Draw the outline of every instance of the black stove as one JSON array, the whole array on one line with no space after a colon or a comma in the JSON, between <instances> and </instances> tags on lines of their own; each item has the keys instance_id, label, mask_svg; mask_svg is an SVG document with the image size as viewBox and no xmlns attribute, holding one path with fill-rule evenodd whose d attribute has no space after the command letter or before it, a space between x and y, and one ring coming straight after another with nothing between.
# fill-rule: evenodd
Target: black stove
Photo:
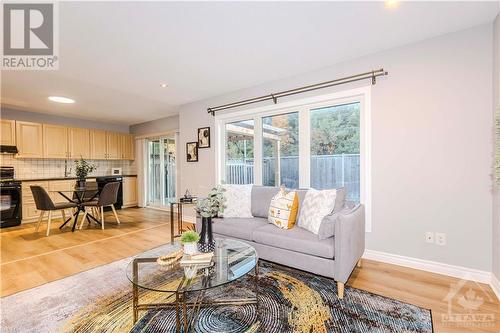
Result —
<instances>
[{"instance_id":1,"label":"black stove","mask_svg":"<svg viewBox=\"0 0 500 333\"><path fill-rule=\"evenodd\" d=\"M1 166L0 169L0 228L16 226L21 224L22 216L22 194L21 181L14 180L14 167Z\"/></svg>"}]
</instances>

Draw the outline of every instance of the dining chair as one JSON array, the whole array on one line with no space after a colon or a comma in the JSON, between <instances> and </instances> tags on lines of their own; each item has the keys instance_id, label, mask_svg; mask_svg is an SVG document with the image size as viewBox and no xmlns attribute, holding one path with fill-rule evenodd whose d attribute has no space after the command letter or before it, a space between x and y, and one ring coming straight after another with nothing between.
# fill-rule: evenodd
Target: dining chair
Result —
<instances>
[{"instance_id":1,"label":"dining chair","mask_svg":"<svg viewBox=\"0 0 500 333\"><path fill-rule=\"evenodd\" d=\"M55 211L60 210L62 213L63 220L66 220L65 209L71 209L78 206L74 203L70 202L58 203L54 203L51 198L47 192L43 187L39 186L30 186L37 210L40 210L40 215L36 227L35 231L38 232L40 226L45 212L48 212L48 218L46 236L49 236L50 230L50 226L52 218L52 212ZM73 218L74 220L73 214L70 215L73 222Z\"/></svg>"},{"instance_id":2,"label":"dining chair","mask_svg":"<svg viewBox=\"0 0 500 333\"><path fill-rule=\"evenodd\" d=\"M84 203L84 207L94 207L98 208L100 214L101 224L101 228L104 229L104 207L111 207L116 220L119 225L120 221L116 212L114 205L117 201L120 184L119 182L110 182L105 185L101 191L97 200ZM80 225L81 230L84 222L87 217L88 212L86 210L84 216Z\"/></svg>"},{"instance_id":3,"label":"dining chair","mask_svg":"<svg viewBox=\"0 0 500 333\"><path fill-rule=\"evenodd\" d=\"M98 194L97 196L96 193L98 190L98 183L95 181L87 181L85 187L85 191L82 196L82 201L84 202L88 201L92 199L92 201L90 202L97 203L98 198ZM96 207L92 207L92 213L99 218L99 211ZM79 195L75 192L72 198L76 200L79 199L75 196ZM75 189L78 189L78 181L75 185Z\"/></svg>"}]
</instances>

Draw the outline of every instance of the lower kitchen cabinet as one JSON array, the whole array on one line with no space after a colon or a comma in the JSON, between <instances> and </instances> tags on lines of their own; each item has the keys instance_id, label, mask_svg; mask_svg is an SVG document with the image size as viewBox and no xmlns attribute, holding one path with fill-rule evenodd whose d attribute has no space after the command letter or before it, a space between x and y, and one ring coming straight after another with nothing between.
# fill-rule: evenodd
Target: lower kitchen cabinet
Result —
<instances>
[{"instance_id":1,"label":"lower kitchen cabinet","mask_svg":"<svg viewBox=\"0 0 500 333\"><path fill-rule=\"evenodd\" d=\"M137 177L124 177L122 187L123 185L123 208L137 206L138 202L137 189Z\"/></svg>"}]
</instances>

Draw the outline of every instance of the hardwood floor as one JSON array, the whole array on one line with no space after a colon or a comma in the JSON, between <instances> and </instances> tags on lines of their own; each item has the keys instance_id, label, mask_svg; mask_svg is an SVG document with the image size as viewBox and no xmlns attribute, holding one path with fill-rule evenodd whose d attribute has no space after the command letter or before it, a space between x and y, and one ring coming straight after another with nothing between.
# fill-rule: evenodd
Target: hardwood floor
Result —
<instances>
[{"instance_id":1,"label":"hardwood floor","mask_svg":"<svg viewBox=\"0 0 500 333\"><path fill-rule=\"evenodd\" d=\"M132 208L119 211L121 224L117 225L111 212L106 213L106 223L104 231L94 226L90 229L86 224L82 230L72 233L70 229L59 230L60 219L54 223L49 237L44 236L45 223L38 234L34 232L34 224L28 224L14 228L2 229L0 233L1 256L0 260L1 276L1 295L5 296L96 267L117 260L140 253L170 241L170 230L169 213L157 210ZM349 291L349 287L357 288L412 304L431 309L433 318L434 332L500 332L500 303L489 286L426 272L373 261L363 260L362 268L356 268L347 284L346 295ZM461 287L448 304L447 297L452 290L451 285L457 285Z\"/></svg>"},{"instance_id":2,"label":"hardwood floor","mask_svg":"<svg viewBox=\"0 0 500 333\"><path fill-rule=\"evenodd\" d=\"M94 225L90 228L86 223L82 229L72 233L69 227L59 231L58 227L62 223L61 219L56 219L52 222L50 237L45 237L46 223L45 221L37 234L34 230L34 223L24 224L16 228L1 229L0 238L1 256L0 260L1 274L1 296L5 296L93 268L105 264L140 253L158 246L170 241L170 230L169 213L157 210L132 208L119 211L120 225L116 224L112 212L105 212L105 231Z\"/></svg>"}]
</instances>

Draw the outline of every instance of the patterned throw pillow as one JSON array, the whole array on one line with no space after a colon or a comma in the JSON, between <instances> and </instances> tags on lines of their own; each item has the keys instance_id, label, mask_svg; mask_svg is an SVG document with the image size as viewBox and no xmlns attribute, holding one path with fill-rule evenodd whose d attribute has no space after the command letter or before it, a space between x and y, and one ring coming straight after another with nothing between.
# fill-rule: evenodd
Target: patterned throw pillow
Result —
<instances>
[{"instance_id":1,"label":"patterned throw pillow","mask_svg":"<svg viewBox=\"0 0 500 333\"><path fill-rule=\"evenodd\" d=\"M299 202L298 201L298 195L293 191L287 193L283 187L280 191L275 195L271 201L268 216L268 221L272 223L278 227L284 229L291 229L294 225L296 221L297 214Z\"/></svg>"},{"instance_id":2,"label":"patterned throw pillow","mask_svg":"<svg viewBox=\"0 0 500 333\"><path fill-rule=\"evenodd\" d=\"M223 217L230 218L252 218L251 207L251 198L252 184L244 185L239 185L225 184L221 187L225 189L224 196L226 199L225 207Z\"/></svg>"},{"instance_id":3,"label":"patterned throw pillow","mask_svg":"<svg viewBox=\"0 0 500 333\"><path fill-rule=\"evenodd\" d=\"M298 226L303 228L315 234L318 234L321 223L324 217L332 212L335 206L336 196L336 189L328 190L323 190L309 189L306 194L301 207L298 223Z\"/></svg>"}]
</instances>

